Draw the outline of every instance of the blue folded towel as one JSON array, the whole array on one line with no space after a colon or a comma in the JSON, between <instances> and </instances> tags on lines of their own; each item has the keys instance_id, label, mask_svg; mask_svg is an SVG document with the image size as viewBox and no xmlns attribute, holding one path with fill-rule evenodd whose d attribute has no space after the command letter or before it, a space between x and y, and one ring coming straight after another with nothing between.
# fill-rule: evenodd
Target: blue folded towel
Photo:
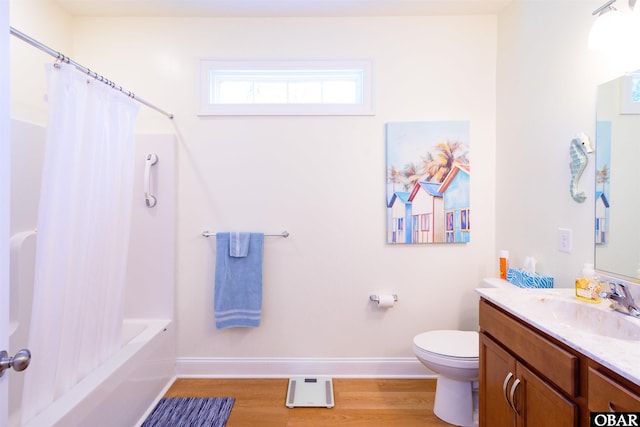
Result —
<instances>
[{"instance_id":1,"label":"blue folded towel","mask_svg":"<svg viewBox=\"0 0 640 427\"><path fill-rule=\"evenodd\" d=\"M231 257L246 257L248 254L250 238L251 233L245 232L231 232L230 235L229 249L229 253Z\"/></svg>"},{"instance_id":2,"label":"blue folded towel","mask_svg":"<svg viewBox=\"0 0 640 427\"><path fill-rule=\"evenodd\" d=\"M262 266L264 234L260 233L249 233L246 256L241 257L231 256L231 233L216 233L216 259L214 301L214 312L217 329L222 329L234 327L256 327L260 324L262 301Z\"/></svg>"}]
</instances>

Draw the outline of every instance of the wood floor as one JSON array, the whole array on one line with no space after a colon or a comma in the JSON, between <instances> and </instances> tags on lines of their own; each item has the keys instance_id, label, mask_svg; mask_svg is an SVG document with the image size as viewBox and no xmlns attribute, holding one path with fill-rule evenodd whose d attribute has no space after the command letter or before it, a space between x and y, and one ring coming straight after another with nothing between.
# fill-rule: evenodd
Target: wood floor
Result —
<instances>
[{"instance_id":1,"label":"wood floor","mask_svg":"<svg viewBox=\"0 0 640 427\"><path fill-rule=\"evenodd\" d=\"M433 413L436 380L425 379L333 379L335 407L331 408L286 408L285 403L288 384L288 379L177 379L167 392L165 397L232 397L236 399L226 427L309 427L330 426L351 427L428 427L451 426L436 417Z\"/></svg>"}]
</instances>

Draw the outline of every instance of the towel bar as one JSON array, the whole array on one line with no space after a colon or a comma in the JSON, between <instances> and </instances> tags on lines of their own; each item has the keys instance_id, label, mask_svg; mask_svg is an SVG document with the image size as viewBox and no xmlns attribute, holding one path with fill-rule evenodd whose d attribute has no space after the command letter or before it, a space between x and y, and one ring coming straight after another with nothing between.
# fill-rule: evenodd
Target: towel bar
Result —
<instances>
[{"instance_id":1,"label":"towel bar","mask_svg":"<svg viewBox=\"0 0 640 427\"><path fill-rule=\"evenodd\" d=\"M264 236L269 237L281 237L286 238L289 236L289 232L285 230L280 233L276 234L264 234ZM213 232L214 233L207 231L209 230L205 230L202 234L203 237L215 237L217 233Z\"/></svg>"}]
</instances>

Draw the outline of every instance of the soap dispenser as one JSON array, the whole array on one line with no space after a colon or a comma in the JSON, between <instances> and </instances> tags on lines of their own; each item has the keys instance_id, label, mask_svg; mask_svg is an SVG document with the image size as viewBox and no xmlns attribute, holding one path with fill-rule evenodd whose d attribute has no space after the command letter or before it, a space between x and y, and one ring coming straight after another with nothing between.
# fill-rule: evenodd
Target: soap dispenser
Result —
<instances>
[{"instance_id":1,"label":"soap dispenser","mask_svg":"<svg viewBox=\"0 0 640 427\"><path fill-rule=\"evenodd\" d=\"M582 270L582 277L576 279L576 297L581 300L592 303L598 303L602 300L599 294L602 287L597 277L592 263L585 263Z\"/></svg>"}]
</instances>

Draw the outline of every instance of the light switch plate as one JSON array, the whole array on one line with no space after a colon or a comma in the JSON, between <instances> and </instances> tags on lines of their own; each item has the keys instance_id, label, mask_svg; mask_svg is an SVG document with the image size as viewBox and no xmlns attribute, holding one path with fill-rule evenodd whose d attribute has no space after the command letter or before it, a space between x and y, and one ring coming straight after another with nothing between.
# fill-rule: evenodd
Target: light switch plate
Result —
<instances>
[{"instance_id":1,"label":"light switch plate","mask_svg":"<svg viewBox=\"0 0 640 427\"><path fill-rule=\"evenodd\" d=\"M572 230L567 228L558 228L558 251L566 253L571 253L572 249Z\"/></svg>"}]
</instances>

